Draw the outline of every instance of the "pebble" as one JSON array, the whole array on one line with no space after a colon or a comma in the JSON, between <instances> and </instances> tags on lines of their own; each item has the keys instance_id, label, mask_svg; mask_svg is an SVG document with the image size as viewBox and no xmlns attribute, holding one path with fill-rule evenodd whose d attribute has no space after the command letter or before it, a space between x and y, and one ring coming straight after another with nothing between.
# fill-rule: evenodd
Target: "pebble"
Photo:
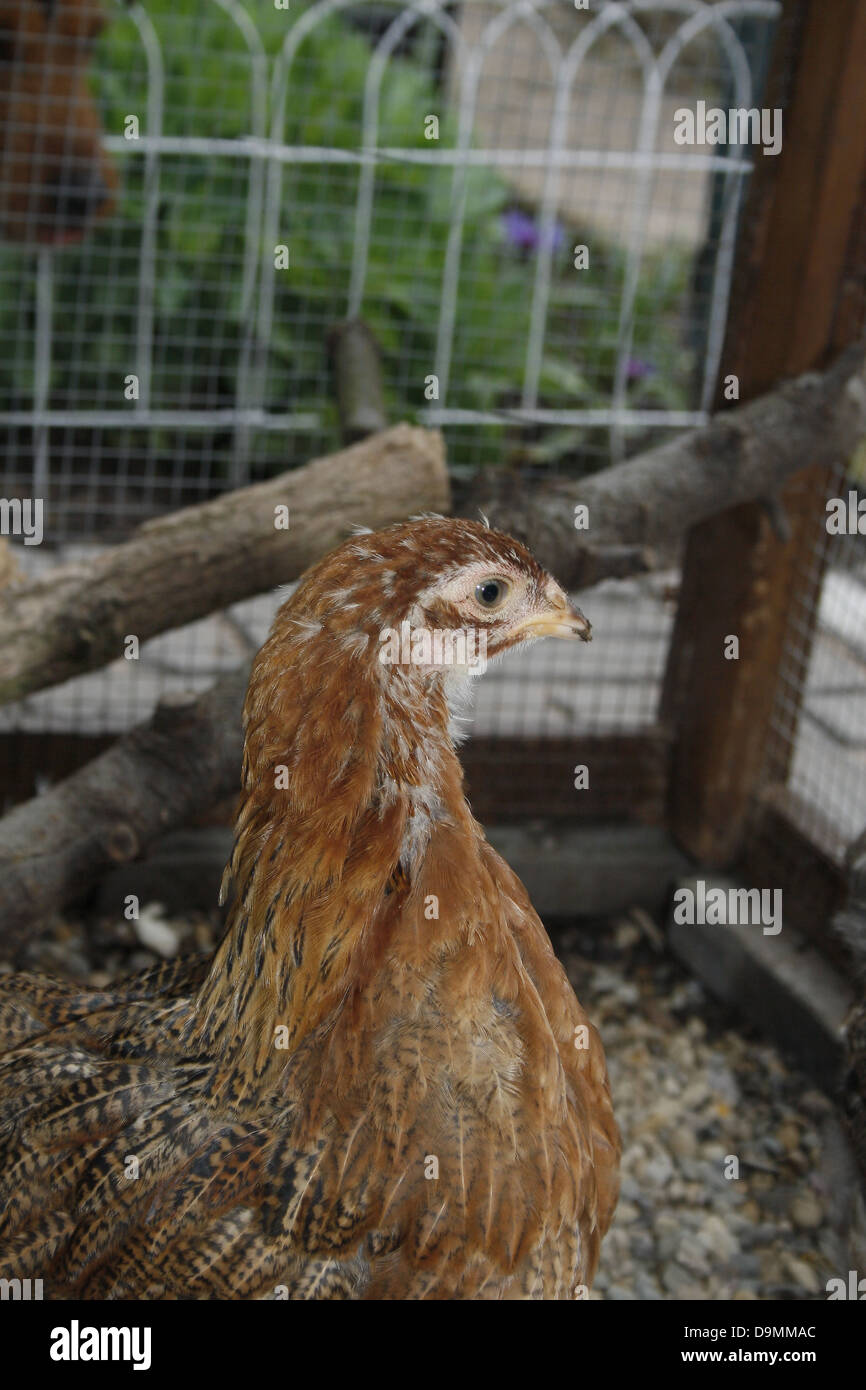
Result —
<instances>
[{"instance_id":1,"label":"pebble","mask_svg":"<svg viewBox=\"0 0 866 1390\"><path fill-rule=\"evenodd\" d=\"M657 1186L662 1186L670 1180L674 1173L674 1164L670 1156L663 1150L659 1150L654 1156L643 1164L639 1173L646 1181Z\"/></svg>"},{"instance_id":2,"label":"pebble","mask_svg":"<svg viewBox=\"0 0 866 1390\"><path fill-rule=\"evenodd\" d=\"M177 954L180 945L181 935L175 924L166 918L164 910L160 904L149 904L142 907L139 918L134 923L137 936L142 946L164 959L172 958Z\"/></svg>"},{"instance_id":3,"label":"pebble","mask_svg":"<svg viewBox=\"0 0 866 1390\"><path fill-rule=\"evenodd\" d=\"M629 1245L636 1264L643 1265L654 1259L655 1251L655 1242L652 1235L643 1231L629 1232Z\"/></svg>"},{"instance_id":4,"label":"pebble","mask_svg":"<svg viewBox=\"0 0 866 1390\"><path fill-rule=\"evenodd\" d=\"M800 1259L789 1255L784 1258L784 1267L800 1288L812 1293L817 1293L820 1287L819 1277L815 1269Z\"/></svg>"},{"instance_id":5,"label":"pebble","mask_svg":"<svg viewBox=\"0 0 866 1390\"><path fill-rule=\"evenodd\" d=\"M776 1139L785 1153L794 1154L798 1151L801 1142L800 1129L795 1123L785 1123L777 1130Z\"/></svg>"},{"instance_id":6,"label":"pebble","mask_svg":"<svg viewBox=\"0 0 866 1390\"><path fill-rule=\"evenodd\" d=\"M617 1223L621 1225L627 1225L638 1220L640 1216L640 1212L637 1205L621 1198L617 1207L616 1216Z\"/></svg>"},{"instance_id":7,"label":"pebble","mask_svg":"<svg viewBox=\"0 0 866 1390\"><path fill-rule=\"evenodd\" d=\"M702 1223L698 1236L698 1241L709 1252L714 1253L717 1259L730 1260L739 1254L739 1244L732 1230L730 1221L724 1221L720 1215L714 1213L706 1217Z\"/></svg>"},{"instance_id":8,"label":"pebble","mask_svg":"<svg viewBox=\"0 0 866 1390\"><path fill-rule=\"evenodd\" d=\"M840 1268L848 1268L839 1237L830 1228L823 1203L810 1184L820 1171L825 1142L821 1126L836 1112L831 1101L770 1044L740 1032L736 1018L726 1015L676 963L654 951L647 941L632 945L632 932L621 931L625 959L594 964L590 929L577 927L564 960L580 1000L603 1034L615 1111L624 1138L620 1210L603 1246L593 1296L618 1300L792 1300L822 1296L826 1281ZM624 982L636 987L637 1003L623 1004ZM738 1177L731 1176L730 1155L739 1159ZM641 959L639 971L629 965L635 954Z\"/></svg>"},{"instance_id":9,"label":"pebble","mask_svg":"<svg viewBox=\"0 0 866 1390\"><path fill-rule=\"evenodd\" d=\"M796 1195L790 1205L790 1214L794 1225L802 1229L811 1230L819 1228L824 1220L824 1210L820 1201L810 1192L806 1191Z\"/></svg>"},{"instance_id":10,"label":"pebble","mask_svg":"<svg viewBox=\"0 0 866 1390\"><path fill-rule=\"evenodd\" d=\"M680 1241L676 1251L676 1260L691 1272L696 1272L703 1275L708 1275L710 1271L710 1265L706 1251L696 1239L690 1236Z\"/></svg>"},{"instance_id":11,"label":"pebble","mask_svg":"<svg viewBox=\"0 0 866 1390\"><path fill-rule=\"evenodd\" d=\"M698 1141L692 1130L679 1129L671 1136L670 1147L675 1157L682 1159L694 1158L698 1150Z\"/></svg>"},{"instance_id":12,"label":"pebble","mask_svg":"<svg viewBox=\"0 0 866 1390\"><path fill-rule=\"evenodd\" d=\"M614 935L614 939L618 949L623 951L633 948L640 941L641 931L637 925L629 921L622 921L617 924Z\"/></svg>"}]
</instances>

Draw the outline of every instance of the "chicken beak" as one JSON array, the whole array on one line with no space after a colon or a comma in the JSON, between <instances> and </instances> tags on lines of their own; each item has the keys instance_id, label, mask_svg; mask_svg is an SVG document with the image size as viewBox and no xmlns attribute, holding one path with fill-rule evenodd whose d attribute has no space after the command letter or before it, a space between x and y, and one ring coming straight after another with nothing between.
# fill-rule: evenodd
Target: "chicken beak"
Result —
<instances>
[{"instance_id":1,"label":"chicken beak","mask_svg":"<svg viewBox=\"0 0 866 1390\"><path fill-rule=\"evenodd\" d=\"M538 637L551 636L571 640L577 639L587 642L591 640L591 625L583 613L563 597L551 603L550 608L543 612L534 614L522 622L516 630L516 635L523 637Z\"/></svg>"}]
</instances>

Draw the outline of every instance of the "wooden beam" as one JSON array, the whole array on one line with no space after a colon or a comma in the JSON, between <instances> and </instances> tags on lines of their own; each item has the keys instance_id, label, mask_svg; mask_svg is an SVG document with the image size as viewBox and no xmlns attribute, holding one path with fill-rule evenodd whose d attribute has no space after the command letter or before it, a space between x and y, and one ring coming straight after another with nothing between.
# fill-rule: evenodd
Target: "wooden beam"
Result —
<instances>
[{"instance_id":1,"label":"wooden beam","mask_svg":"<svg viewBox=\"0 0 866 1390\"><path fill-rule=\"evenodd\" d=\"M38 795L43 779L53 783L66 778L111 746L114 741L114 735L82 735L67 733L34 733L18 730L0 734L0 810L3 814L13 806Z\"/></svg>"},{"instance_id":2,"label":"wooden beam","mask_svg":"<svg viewBox=\"0 0 866 1390\"><path fill-rule=\"evenodd\" d=\"M797 700L808 655L821 575L820 547L831 469L810 469L804 457L804 471L779 493L784 525L760 502L739 506L693 528L686 545L681 596L663 693L662 716L674 737L669 804L670 826L679 843L702 861L716 865L731 864L743 842L751 798L764 778L784 778L796 729ZM737 375L742 399L749 400L785 377L820 366L862 332L866 286L864 187L866 182L866 7L861 0L792 0L787 4L765 104L784 108L783 149L776 158L758 155L741 237L721 376ZM793 614L797 614L799 655L789 667L793 683L783 732L770 739L780 672ZM725 659L725 638L739 638L739 660Z\"/></svg>"},{"instance_id":3,"label":"wooden beam","mask_svg":"<svg viewBox=\"0 0 866 1390\"><path fill-rule=\"evenodd\" d=\"M780 1047L795 1056L803 1070L829 1091L837 1086L844 1060L843 1023L853 1001L850 973L838 971L796 929L789 918L787 901L783 898L783 924L780 933L765 935L760 926L735 921L722 925L677 922L672 914L667 935L672 949L714 996L745 1018ZM724 891L755 887L753 879L743 883L725 876L713 875L708 880L695 878L694 872L675 886L699 894L701 884Z\"/></svg>"},{"instance_id":4,"label":"wooden beam","mask_svg":"<svg viewBox=\"0 0 866 1390\"><path fill-rule=\"evenodd\" d=\"M484 823L487 838L523 882L535 908L545 920L603 916L624 912L637 905L660 915L668 908L671 884L689 872L690 863L661 827L625 823L579 824L546 821L529 824ZM152 845L145 858L110 871L100 882L94 904L97 915L121 915L126 897L134 893L141 903L162 903L169 915L216 909L221 879L232 850L233 832L228 826L179 830Z\"/></svg>"},{"instance_id":5,"label":"wooden beam","mask_svg":"<svg viewBox=\"0 0 866 1390\"><path fill-rule=\"evenodd\" d=\"M550 819L577 821L629 821L658 826L664 822L669 743L666 733L655 727L639 735L603 735L529 739L488 737L471 738L459 751L466 775L467 793L474 814L484 825L511 820ZM589 787L576 790L574 770L580 764L588 768Z\"/></svg>"},{"instance_id":6,"label":"wooden beam","mask_svg":"<svg viewBox=\"0 0 866 1390\"><path fill-rule=\"evenodd\" d=\"M689 872L690 860L676 847L663 827L621 823L575 824L545 822L534 824L485 824L486 837L524 883L534 907L545 922L582 917L604 917L627 912L637 906L661 917L669 906L671 884Z\"/></svg>"},{"instance_id":7,"label":"wooden beam","mask_svg":"<svg viewBox=\"0 0 866 1390\"><path fill-rule=\"evenodd\" d=\"M584 822L619 821L657 826L664 823L669 737L659 727L633 735L594 735L565 739L472 738L459 749L474 814L485 824L537 818ZM48 775L53 784L71 776L118 741L112 736L42 735L16 733L0 736L0 777L6 809L38 795L40 777ZM232 826L238 790L232 782L226 798L194 808L190 821L197 826ZM579 762L589 767L590 785L586 790L575 791L573 769Z\"/></svg>"}]
</instances>

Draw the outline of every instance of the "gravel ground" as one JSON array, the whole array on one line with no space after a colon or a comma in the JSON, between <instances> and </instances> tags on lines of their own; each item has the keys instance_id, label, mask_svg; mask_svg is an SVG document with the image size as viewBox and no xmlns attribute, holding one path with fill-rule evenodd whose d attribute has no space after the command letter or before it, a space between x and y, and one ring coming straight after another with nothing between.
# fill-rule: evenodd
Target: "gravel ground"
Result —
<instances>
[{"instance_id":1,"label":"gravel ground","mask_svg":"<svg viewBox=\"0 0 866 1390\"><path fill-rule=\"evenodd\" d=\"M567 928L553 936L577 992L603 1037L623 1147L621 1200L604 1245L593 1298L727 1300L826 1298L826 1281L852 1268L852 1225L857 1186L851 1155L833 1103L775 1049L718 1006L666 951L654 925L638 912L629 921ZM738 1177L725 1177L731 1157L738 1160Z\"/></svg>"},{"instance_id":2,"label":"gravel ground","mask_svg":"<svg viewBox=\"0 0 866 1390\"><path fill-rule=\"evenodd\" d=\"M601 1032L608 1059L615 1109L623 1137L622 1190L614 1223L605 1241L592 1298L656 1300L824 1299L827 1280L863 1265L866 1254L855 1216L859 1200L852 1159L833 1103L775 1049L706 997L700 985L669 955L657 927L638 910L621 921L556 925L551 934L581 1001ZM140 923L60 921L49 935L28 947L16 965L103 985L119 975L147 967L180 948L210 951L219 929L216 917L166 920L159 909L144 908ZM725 1177L734 1159L738 1161L738 1176Z\"/></svg>"}]
</instances>

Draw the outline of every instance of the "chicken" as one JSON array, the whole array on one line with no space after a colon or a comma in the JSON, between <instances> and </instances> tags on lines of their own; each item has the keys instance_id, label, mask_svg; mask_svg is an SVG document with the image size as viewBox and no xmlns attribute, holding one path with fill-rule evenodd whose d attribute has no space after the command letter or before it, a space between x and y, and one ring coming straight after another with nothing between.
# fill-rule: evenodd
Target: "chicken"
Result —
<instances>
[{"instance_id":1,"label":"chicken","mask_svg":"<svg viewBox=\"0 0 866 1390\"><path fill-rule=\"evenodd\" d=\"M59 246L80 241L94 221L111 212L118 187L118 173L112 161L104 154L100 114L89 88L89 70L96 40L108 21L108 9L97 0L0 0L0 236L11 241Z\"/></svg>"},{"instance_id":2,"label":"chicken","mask_svg":"<svg viewBox=\"0 0 866 1390\"><path fill-rule=\"evenodd\" d=\"M233 893L226 932L211 962L178 961L104 991L86 991L25 976L0 978L0 1135L2 1139L0 1266L9 1277L42 1277L45 1297L370 1299L449 1298L561 1299L586 1296L617 1197L619 1145L602 1050L519 880L488 844L464 797L455 724L486 661L539 636L588 640L589 624L523 546L480 522L426 517L350 538L310 570L281 610L254 664L246 700L242 793L224 889Z\"/></svg>"}]
</instances>

